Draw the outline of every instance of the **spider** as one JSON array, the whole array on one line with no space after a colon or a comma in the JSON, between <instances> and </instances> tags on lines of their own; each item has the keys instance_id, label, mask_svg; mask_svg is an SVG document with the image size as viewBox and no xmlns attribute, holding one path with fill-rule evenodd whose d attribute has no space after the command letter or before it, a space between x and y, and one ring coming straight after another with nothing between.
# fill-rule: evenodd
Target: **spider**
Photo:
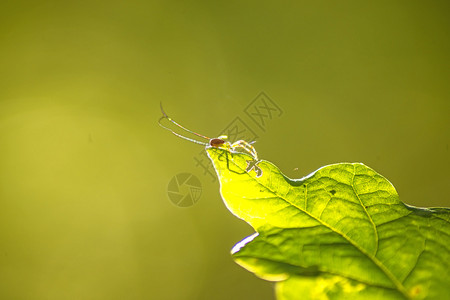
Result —
<instances>
[{"instance_id":1,"label":"spider","mask_svg":"<svg viewBox=\"0 0 450 300\"><path fill-rule=\"evenodd\" d=\"M170 131L175 135L186 140L199 144L203 145L227 150L231 152L237 152L236 149L241 149L250 154L255 161L258 162L258 157L255 148L251 144L254 142L247 142L244 140L239 140L233 143L229 142L226 135L222 135L216 138L210 138L190 130L179 124L167 115L163 109L162 104L160 104L161 110L163 116L158 120L159 125L165 129ZM169 128L161 124L162 119L166 119L175 125L188 132L202 138L208 140L208 143L189 138L180 134Z\"/></svg>"}]
</instances>

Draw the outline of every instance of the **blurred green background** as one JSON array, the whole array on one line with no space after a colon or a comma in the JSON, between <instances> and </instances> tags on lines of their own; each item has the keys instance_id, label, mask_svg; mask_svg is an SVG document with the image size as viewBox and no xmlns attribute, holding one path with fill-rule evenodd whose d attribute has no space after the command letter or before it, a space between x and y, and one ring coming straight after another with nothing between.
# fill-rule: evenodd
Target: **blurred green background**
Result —
<instances>
[{"instance_id":1,"label":"blurred green background","mask_svg":"<svg viewBox=\"0 0 450 300\"><path fill-rule=\"evenodd\" d=\"M404 202L419 206L449 206L450 72L450 1L338 1L290 2L242 1L1 1L0 13L0 299L273 299L272 285L257 278L234 263L229 254L232 245L253 232L249 226L229 213L220 198L218 182L204 175L193 159L202 147L179 139L157 126L160 100L171 117L184 125L208 136L215 136L246 108L262 90L285 112L268 123L265 131L254 129L259 137L256 147L260 157L276 164L290 177L299 178L326 164L341 162L363 162L388 178L395 186ZM167 186L171 178L182 171L192 173L200 179L204 190L199 202L190 208L178 208L167 197Z\"/></svg>"}]
</instances>

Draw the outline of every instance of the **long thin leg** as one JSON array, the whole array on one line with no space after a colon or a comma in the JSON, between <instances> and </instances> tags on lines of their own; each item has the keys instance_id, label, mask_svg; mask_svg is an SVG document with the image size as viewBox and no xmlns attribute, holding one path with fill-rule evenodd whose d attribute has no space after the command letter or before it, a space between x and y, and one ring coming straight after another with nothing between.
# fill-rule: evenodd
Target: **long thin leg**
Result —
<instances>
[{"instance_id":1,"label":"long thin leg","mask_svg":"<svg viewBox=\"0 0 450 300\"><path fill-rule=\"evenodd\" d=\"M211 140L211 138L205 136L190 130L179 124L168 116L163 109L162 104L160 101L160 105L161 111L163 115L160 119L159 122L161 126L167 129L168 128L161 125L161 120L165 118L177 126L186 131L190 133L198 136L208 140Z\"/></svg>"},{"instance_id":2,"label":"long thin leg","mask_svg":"<svg viewBox=\"0 0 450 300\"><path fill-rule=\"evenodd\" d=\"M207 143L195 140L184 136L178 133L177 133L171 129L161 124L161 120L165 118L166 117L161 117L159 121L159 125L163 128L170 131L173 134L179 137L189 141L192 142L206 146L210 145Z\"/></svg>"},{"instance_id":3,"label":"long thin leg","mask_svg":"<svg viewBox=\"0 0 450 300\"><path fill-rule=\"evenodd\" d=\"M251 155L256 160L258 160L257 153L254 147L247 142L243 140L240 140L230 145L231 150L232 149L237 148L241 148L243 149Z\"/></svg>"}]
</instances>

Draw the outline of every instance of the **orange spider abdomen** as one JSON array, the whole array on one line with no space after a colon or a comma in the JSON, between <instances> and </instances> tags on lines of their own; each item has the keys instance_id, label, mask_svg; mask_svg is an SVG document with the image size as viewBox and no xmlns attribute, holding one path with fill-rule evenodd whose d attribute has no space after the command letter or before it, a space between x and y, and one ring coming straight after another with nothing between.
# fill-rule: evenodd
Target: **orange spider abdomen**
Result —
<instances>
[{"instance_id":1,"label":"orange spider abdomen","mask_svg":"<svg viewBox=\"0 0 450 300\"><path fill-rule=\"evenodd\" d=\"M218 147L224 144L225 142L224 140L216 138L212 138L214 139L211 139L209 143L210 145L210 146L214 147Z\"/></svg>"}]
</instances>

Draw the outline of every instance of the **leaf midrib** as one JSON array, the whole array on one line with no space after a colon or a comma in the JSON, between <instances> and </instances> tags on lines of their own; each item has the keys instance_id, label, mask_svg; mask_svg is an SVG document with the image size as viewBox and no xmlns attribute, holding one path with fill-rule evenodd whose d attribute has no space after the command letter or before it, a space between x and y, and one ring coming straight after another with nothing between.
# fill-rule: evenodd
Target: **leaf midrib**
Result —
<instances>
[{"instance_id":1,"label":"leaf midrib","mask_svg":"<svg viewBox=\"0 0 450 300\"><path fill-rule=\"evenodd\" d=\"M378 250L378 245L379 241L378 236L378 232L375 224L371 216L368 212L366 207L363 204L361 199L355 188L354 184L354 180L356 175L356 165L352 164L353 166L352 186L352 189L355 195L359 201L361 206L364 210L373 227L374 232L375 236L375 250L373 255L375 256Z\"/></svg>"}]
</instances>

